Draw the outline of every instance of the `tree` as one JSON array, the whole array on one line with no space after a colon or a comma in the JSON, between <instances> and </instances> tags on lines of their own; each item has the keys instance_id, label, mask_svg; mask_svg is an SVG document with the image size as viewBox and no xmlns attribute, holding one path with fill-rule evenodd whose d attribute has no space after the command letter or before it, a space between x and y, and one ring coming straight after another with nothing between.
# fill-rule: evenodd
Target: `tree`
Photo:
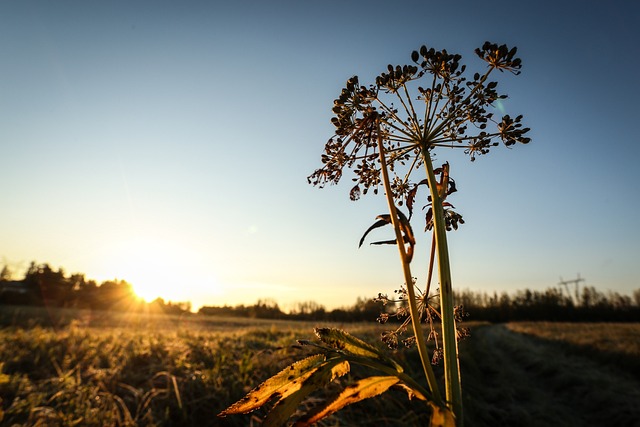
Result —
<instances>
[{"instance_id":1,"label":"tree","mask_svg":"<svg viewBox=\"0 0 640 427\"><path fill-rule=\"evenodd\" d=\"M296 303L294 309L291 310L291 315L298 319L321 319L325 317L326 311L325 307L315 301L310 300L308 301L300 302Z\"/></svg>"},{"instance_id":2,"label":"tree","mask_svg":"<svg viewBox=\"0 0 640 427\"><path fill-rule=\"evenodd\" d=\"M276 301L272 299L259 299L255 305L249 307L249 317L254 318L269 318L274 319L283 317L283 314L280 309Z\"/></svg>"},{"instance_id":3,"label":"tree","mask_svg":"<svg viewBox=\"0 0 640 427\"><path fill-rule=\"evenodd\" d=\"M7 265L5 265L0 272L0 282L12 281L12 273L10 269Z\"/></svg>"},{"instance_id":4,"label":"tree","mask_svg":"<svg viewBox=\"0 0 640 427\"><path fill-rule=\"evenodd\" d=\"M68 281L62 268L56 270L52 268L46 263L39 265L32 261L25 275L24 281L26 286L34 291L38 297L39 303L43 305L61 307L67 305L71 301L73 284Z\"/></svg>"},{"instance_id":5,"label":"tree","mask_svg":"<svg viewBox=\"0 0 640 427\"><path fill-rule=\"evenodd\" d=\"M103 309L108 309L122 311L126 311L131 309L138 304L138 298L135 294L132 285L125 281L116 279L102 282L96 290L96 308Z\"/></svg>"}]
</instances>

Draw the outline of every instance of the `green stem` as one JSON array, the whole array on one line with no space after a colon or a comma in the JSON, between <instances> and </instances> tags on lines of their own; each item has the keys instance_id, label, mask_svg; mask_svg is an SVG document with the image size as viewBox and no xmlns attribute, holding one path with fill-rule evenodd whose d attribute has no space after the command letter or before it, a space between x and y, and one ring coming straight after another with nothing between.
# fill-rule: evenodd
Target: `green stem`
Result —
<instances>
[{"instance_id":1,"label":"green stem","mask_svg":"<svg viewBox=\"0 0 640 427\"><path fill-rule=\"evenodd\" d=\"M451 274L442 199L439 193L430 153L423 146L422 156L426 168L432 202L434 229L438 258L442 327L444 359L444 370L447 404L455 416L457 425L462 426L463 422L462 393L461 386L455 323Z\"/></svg>"},{"instance_id":2,"label":"green stem","mask_svg":"<svg viewBox=\"0 0 640 427\"><path fill-rule=\"evenodd\" d=\"M413 329L419 354L431 394L436 404L442 406L442 400L437 382L432 368L430 364L430 360L423 333L420 324L420 315L416 301L412 275L404 244L404 240L400 226L398 216L393 198L386 161L384 147L382 141L382 135L378 131L378 146L384 185L386 196L399 250L405 281L407 287L410 312Z\"/></svg>"}]
</instances>

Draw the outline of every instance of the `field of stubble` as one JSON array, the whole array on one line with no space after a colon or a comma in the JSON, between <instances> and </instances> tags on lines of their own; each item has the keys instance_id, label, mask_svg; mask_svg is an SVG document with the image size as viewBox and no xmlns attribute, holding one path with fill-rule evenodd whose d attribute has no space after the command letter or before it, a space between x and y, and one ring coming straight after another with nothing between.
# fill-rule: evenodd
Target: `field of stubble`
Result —
<instances>
[{"instance_id":1,"label":"field of stubble","mask_svg":"<svg viewBox=\"0 0 640 427\"><path fill-rule=\"evenodd\" d=\"M216 414L292 361L313 350L296 346L296 338L311 339L314 323L206 318L122 318L99 322L77 321L63 327L3 327L0 331L0 426L238 426L259 425L264 412L219 419ZM590 324L512 323L508 324L470 324L472 334L460 344L466 426L640 426L640 324ZM403 426L424 425L425 408L398 391L354 405L324 421L323 426ZM382 326L371 324L335 325L376 343ZM401 349L394 356L419 378L420 369L414 349ZM304 404L310 406L323 396L316 396Z\"/></svg>"}]
</instances>

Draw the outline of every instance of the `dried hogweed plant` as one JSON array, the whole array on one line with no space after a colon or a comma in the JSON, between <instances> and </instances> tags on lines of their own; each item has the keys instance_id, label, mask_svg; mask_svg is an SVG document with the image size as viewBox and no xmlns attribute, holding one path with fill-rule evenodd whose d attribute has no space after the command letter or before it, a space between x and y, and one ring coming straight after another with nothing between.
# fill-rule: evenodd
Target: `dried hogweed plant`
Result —
<instances>
[{"instance_id":1,"label":"dried hogweed plant","mask_svg":"<svg viewBox=\"0 0 640 427\"><path fill-rule=\"evenodd\" d=\"M295 363L268 380L223 412L222 416L251 411L276 398L276 402L264 421L264 425L280 425L286 422L303 400L310 394L349 372L350 364L363 365L382 374L361 379L347 386L335 397L296 421L295 425L309 425L352 403L383 393L393 386L405 388L411 398L425 401L432 409L430 425L460 426L463 422L462 395L458 358L456 321L461 317L460 308L454 307L446 232L456 228L465 222L446 198L457 190L448 163L434 169L433 162L436 149L462 149L473 161L501 143L508 147L531 142L520 116L494 116L496 102L507 97L497 91L498 83L488 79L495 71L519 74L522 66L516 49L487 42L474 52L488 67L468 78L460 55L423 46L411 55L412 65L390 66L368 86L361 85L357 76L349 79L333 107L335 134L325 145L321 168L309 175L308 182L319 187L340 182L346 168L353 170L355 183L349 197L354 201L371 191L375 194L383 187L389 212L376 217L377 221L364 233L360 246L371 230L390 224L395 232L394 238L374 244L397 244L405 285L399 292L403 304L395 314L405 319L401 327L382 336L390 347L397 346L399 334L411 325L413 335L403 342L417 347L426 379L426 387L406 374L401 366L379 349L341 330L324 328L314 330L321 343L300 342L313 346L319 353ZM410 223L421 186L427 187L425 229L431 236L431 250L427 283L424 290L418 289L411 268L416 238ZM445 397L441 393L430 362L440 357L444 360ZM433 305L429 290L435 258L438 266L439 303ZM428 351L422 324L423 319L431 325L427 338L440 337L441 344L431 356ZM434 317L442 326L439 334L434 327ZM379 295L381 301L392 302L386 295ZM387 320L384 313L379 320Z\"/></svg>"}]
</instances>

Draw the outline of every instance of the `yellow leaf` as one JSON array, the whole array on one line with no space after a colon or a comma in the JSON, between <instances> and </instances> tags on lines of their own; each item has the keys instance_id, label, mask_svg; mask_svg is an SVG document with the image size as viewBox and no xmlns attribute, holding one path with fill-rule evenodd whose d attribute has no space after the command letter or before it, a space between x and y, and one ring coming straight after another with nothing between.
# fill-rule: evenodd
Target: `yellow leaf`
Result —
<instances>
[{"instance_id":1,"label":"yellow leaf","mask_svg":"<svg viewBox=\"0 0 640 427\"><path fill-rule=\"evenodd\" d=\"M402 383L398 384L398 386L406 391L407 391L408 396L409 400L413 399L414 397L420 400L426 401L428 400L426 396L425 396L419 391L409 387L406 385Z\"/></svg>"},{"instance_id":2,"label":"yellow leaf","mask_svg":"<svg viewBox=\"0 0 640 427\"><path fill-rule=\"evenodd\" d=\"M294 363L267 380L247 394L246 396L219 414L222 417L233 414L240 414L250 412L258 408L267 402L270 398L276 394L283 398L298 390L306 379L311 375L325 362L326 358L323 354L318 354L306 358Z\"/></svg>"},{"instance_id":3,"label":"yellow leaf","mask_svg":"<svg viewBox=\"0 0 640 427\"><path fill-rule=\"evenodd\" d=\"M346 387L340 395L326 406L308 418L298 421L295 426L300 427L309 426L332 414L348 405L358 402L362 400L376 396L385 392L392 386L398 383L399 379L393 376L373 376L361 380L350 386Z\"/></svg>"},{"instance_id":4,"label":"yellow leaf","mask_svg":"<svg viewBox=\"0 0 640 427\"><path fill-rule=\"evenodd\" d=\"M402 372L403 368L394 361L385 355L377 348L342 330L333 328L315 328L314 331L321 340L328 345L336 349L358 356L374 359L394 368L397 372Z\"/></svg>"},{"instance_id":5,"label":"yellow leaf","mask_svg":"<svg viewBox=\"0 0 640 427\"><path fill-rule=\"evenodd\" d=\"M316 390L323 388L337 377L345 374L349 372L350 367L348 361L340 361L340 359L331 359L309 375L307 379L304 380L299 389L287 396L283 396L272 409L264 420L263 427L279 427L285 424L286 420L293 414L304 398Z\"/></svg>"},{"instance_id":6,"label":"yellow leaf","mask_svg":"<svg viewBox=\"0 0 640 427\"><path fill-rule=\"evenodd\" d=\"M455 420L453 413L449 410L432 404L433 411L431 415L430 426L433 427L456 427Z\"/></svg>"}]
</instances>

